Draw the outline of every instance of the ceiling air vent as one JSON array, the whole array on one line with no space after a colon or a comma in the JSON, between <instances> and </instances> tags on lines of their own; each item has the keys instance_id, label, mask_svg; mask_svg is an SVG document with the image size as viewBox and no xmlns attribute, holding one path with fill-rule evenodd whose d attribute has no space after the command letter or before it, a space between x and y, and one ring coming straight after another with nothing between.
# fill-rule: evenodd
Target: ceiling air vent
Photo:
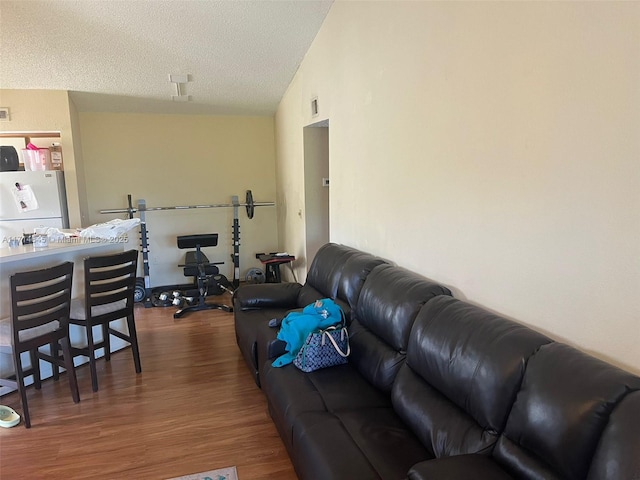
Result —
<instances>
[{"instance_id":1,"label":"ceiling air vent","mask_svg":"<svg viewBox=\"0 0 640 480\"><path fill-rule=\"evenodd\" d=\"M177 101L186 102L191 101L191 96L186 94L184 91L184 86L190 81L189 74L169 74L169 81L175 84L176 90L176 95L172 95L172 100Z\"/></svg>"}]
</instances>

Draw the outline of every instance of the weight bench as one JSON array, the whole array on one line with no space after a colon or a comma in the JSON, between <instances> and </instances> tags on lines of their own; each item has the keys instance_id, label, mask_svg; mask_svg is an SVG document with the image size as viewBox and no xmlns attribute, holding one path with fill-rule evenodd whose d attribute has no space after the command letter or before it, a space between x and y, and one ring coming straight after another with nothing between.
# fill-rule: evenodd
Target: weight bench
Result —
<instances>
[{"instance_id":1,"label":"weight bench","mask_svg":"<svg viewBox=\"0 0 640 480\"><path fill-rule=\"evenodd\" d=\"M227 312L232 312L232 307L223 304L213 303L206 303L206 297L210 286L224 290L224 288L215 281L215 277L220 272L216 264L209 262L207 258L201 250L202 247L217 246L218 240L218 234L196 234L192 235L177 236L177 245L179 249L195 248L197 250L187 253L183 272L185 276L195 277L199 293L198 304L187 306L178 310L174 314L174 318L180 318L185 314L194 311L217 309L223 310Z\"/></svg>"}]
</instances>

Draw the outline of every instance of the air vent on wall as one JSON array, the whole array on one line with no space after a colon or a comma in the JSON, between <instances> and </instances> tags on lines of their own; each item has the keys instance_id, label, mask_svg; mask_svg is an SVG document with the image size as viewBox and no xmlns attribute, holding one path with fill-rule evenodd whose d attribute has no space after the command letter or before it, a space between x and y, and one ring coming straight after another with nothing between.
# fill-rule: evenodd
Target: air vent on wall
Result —
<instances>
[{"instance_id":1,"label":"air vent on wall","mask_svg":"<svg viewBox=\"0 0 640 480\"><path fill-rule=\"evenodd\" d=\"M312 117L313 117L317 116L319 112L318 105L318 99L319 98L315 97L311 100L311 113Z\"/></svg>"},{"instance_id":2,"label":"air vent on wall","mask_svg":"<svg viewBox=\"0 0 640 480\"><path fill-rule=\"evenodd\" d=\"M7 107L0 107L0 121L10 121L10 117L9 108Z\"/></svg>"}]
</instances>

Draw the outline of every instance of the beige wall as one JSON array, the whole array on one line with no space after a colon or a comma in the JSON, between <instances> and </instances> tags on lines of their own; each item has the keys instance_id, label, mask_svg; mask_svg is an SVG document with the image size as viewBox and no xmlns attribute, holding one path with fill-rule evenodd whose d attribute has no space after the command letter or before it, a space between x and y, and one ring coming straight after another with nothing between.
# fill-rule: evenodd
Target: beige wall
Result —
<instances>
[{"instance_id":1,"label":"beige wall","mask_svg":"<svg viewBox=\"0 0 640 480\"><path fill-rule=\"evenodd\" d=\"M304 282L307 269L306 248L306 230L304 216L305 199L304 190L304 155L303 126L311 122L306 121L303 112L305 104L300 95L301 83L297 74L281 102L275 117L276 129L276 149L277 155L276 162L277 174L276 178L278 213L277 224L280 243L280 250L296 256L295 268L297 272L297 280Z\"/></svg>"},{"instance_id":2,"label":"beige wall","mask_svg":"<svg viewBox=\"0 0 640 480\"><path fill-rule=\"evenodd\" d=\"M274 120L270 117L244 117L86 113L79 113L90 224L104 222L113 218L126 218L126 215L101 215L99 210L127 207L127 194L131 194L135 206L139 199L145 199L148 207L231 203L232 195L239 195L241 203L245 201L245 190L251 189L256 201L275 201L275 167ZM177 265L183 262L185 252L176 248L176 235L215 232L219 234L218 246L204 251L211 261L225 261L219 269L231 280L233 273L231 260L233 208L210 209L147 212L147 219L151 245L150 250L151 285L156 286L187 282ZM257 207L254 218L248 221L244 207L239 212L241 240L241 280L250 267L262 268L254 253L278 250L275 207Z\"/></svg>"},{"instance_id":3,"label":"beige wall","mask_svg":"<svg viewBox=\"0 0 640 480\"><path fill-rule=\"evenodd\" d=\"M86 181L84 173L84 164L82 156L82 151L79 121L79 115L76 107L71 98L69 102L71 126L72 132L77 132L73 137L73 144L74 172L76 177L77 193L78 197L82 200L79 205L80 218L82 219L80 226L85 227L91 225L88 207ZM68 171L67 166L64 171Z\"/></svg>"},{"instance_id":4,"label":"beige wall","mask_svg":"<svg viewBox=\"0 0 640 480\"><path fill-rule=\"evenodd\" d=\"M70 100L68 91L56 90L21 90L1 89L0 94L0 106L10 108L10 122L0 122L0 132L59 132L62 150L70 225L73 227L86 226L86 198L84 194L82 173L78 169L76 158L80 140L74 135L75 131L72 118L76 109Z\"/></svg>"},{"instance_id":5,"label":"beige wall","mask_svg":"<svg viewBox=\"0 0 640 480\"><path fill-rule=\"evenodd\" d=\"M337 1L333 7L281 103L276 116L278 177L279 225L281 248L304 258L304 212L303 127L321 119L330 119L331 239L375 253L452 287L456 294L640 374L640 32L640 2L355 2ZM317 94L321 113L312 122L309 103ZM298 278L304 275L305 265L299 262Z\"/></svg>"}]
</instances>

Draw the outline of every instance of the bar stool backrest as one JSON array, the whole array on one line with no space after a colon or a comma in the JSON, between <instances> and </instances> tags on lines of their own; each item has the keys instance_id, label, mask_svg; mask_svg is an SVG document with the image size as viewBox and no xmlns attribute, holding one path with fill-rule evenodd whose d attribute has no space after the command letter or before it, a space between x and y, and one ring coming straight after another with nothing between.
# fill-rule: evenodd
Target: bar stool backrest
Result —
<instances>
[{"instance_id":1,"label":"bar stool backrest","mask_svg":"<svg viewBox=\"0 0 640 480\"><path fill-rule=\"evenodd\" d=\"M41 270L14 274L10 280L11 288L12 310L13 346L17 352L24 352L43 344L40 336L49 334L53 330L68 328L70 308L73 266L73 262L66 262L57 266Z\"/></svg>"}]
</instances>

